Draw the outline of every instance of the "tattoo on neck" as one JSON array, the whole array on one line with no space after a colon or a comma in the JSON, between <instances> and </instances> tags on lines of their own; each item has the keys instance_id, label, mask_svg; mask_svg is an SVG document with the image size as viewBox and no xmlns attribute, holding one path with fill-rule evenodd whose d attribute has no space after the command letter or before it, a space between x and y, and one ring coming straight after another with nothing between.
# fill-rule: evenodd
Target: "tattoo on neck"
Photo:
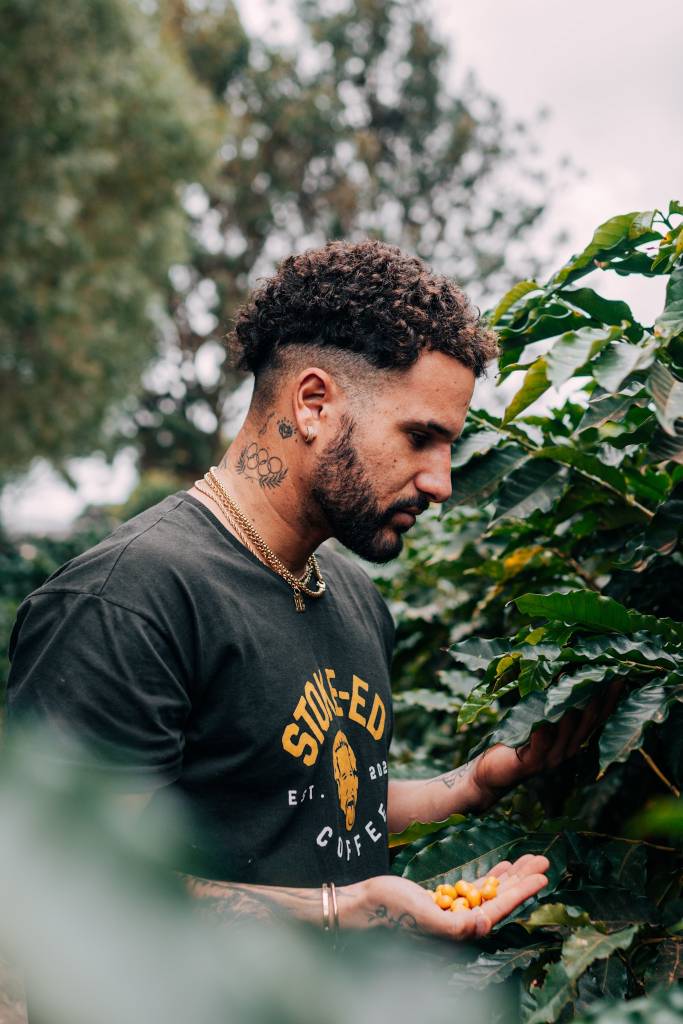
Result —
<instances>
[{"instance_id":1,"label":"tattoo on neck","mask_svg":"<svg viewBox=\"0 0 683 1024\"><path fill-rule=\"evenodd\" d=\"M257 482L261 488L274 488L280 485L287 475L288 470L280 457L271 454L269 447L259 447L258 442L252 442L242 448L235 465L236 472L251 481Z\"/></svg>"},{"instance_id":2,"label":"tattoo on neck","mask_svg":"<svg viewBox=\"0 0 683 1024\"><path fill-rule=\"evenodd\" d=\"M263 436L267 433L268 426L271 420L275 416L275 412L268 413L269 414L261 427L258 432L258 436Z\"/></svg>"},{"instance_id":3,"label":"tattoo on neck","mask_svg":"<svg viewBox=\"0 0 683 1024\"><path fill-rule=\"evenodd\" d=\"M278 429L280 437L284 439L291 438L294 434L295 430L294 425L291 421L283 417L278 422Z\"/></svg>"},{"instance_id":4,"label":"tattoo on neck","mask_svg":"<svg viewBox=\"0 0 683 1024\"><path fill-rule=\"evenodd\" d=\"M374 911L369 914L368 921L370 924L381 925L394 930L404 930L414 934L422 934L422 929L418 926L415 916L407 912L403 912L397 917L392 917L386 905L379 905Z\"/></svg>"}]
</instances>

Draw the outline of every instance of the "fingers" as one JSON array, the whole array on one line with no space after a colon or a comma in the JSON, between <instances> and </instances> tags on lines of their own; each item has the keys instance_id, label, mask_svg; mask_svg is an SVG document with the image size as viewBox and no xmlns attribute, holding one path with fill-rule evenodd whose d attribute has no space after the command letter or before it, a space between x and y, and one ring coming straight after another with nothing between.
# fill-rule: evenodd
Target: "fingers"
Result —
<instances>
[{"instance_id":1,"label":"fingers","mask_svg":"<svg viewBox=\"0 0 683 1024\"><path fill-rule=\"evenodd\" d=\"M546 762L549 768L557 767L568 755L568 749L575 735L581 719L581 712L574 710L565 713L558 724L555 741L546 756Z\"/></svg>"},{"instance_id":2,"label":"fingers","mask_svg":"<svg viewBox=\"0 0 683 1024\"><path fill-rule=\"evenodd\" d=\"M600 727L613 711L623 688L622 680L613 680L606 691L602 690L592 699L583 712L574 737L570 745L569 757L577 752L594 731Z\"/></svg>"},{"instance_id":3,"label":"fingers","mask_svg":"<svg viewBox=\"0 0 683 1024\"><path fill-rule=\"evenodd\" d=\"M482 935L487 934L491 927L509 914L526 900L535 895L549 883L545 874L536 872L527 875L513 884L500 889L497 896L477 909L476 917L481 918L476 923L476 935Z\"/></svg>"},{"instance_id":4,"label":"fingers","mask_svg":"<svg viewBox=\"0 0 683 1024\"><path fill-rule=\"evenodd\" d=\"M496 896L470 911L452 912L430 907L428 913L427 929L433 933L459 940L484 936L500 921L526 900L537 893L548 884L546 873L550 865L548 859L541 855L525 854L513 863L502 861L490 872L500 879L500 885Z\"/></svg>"},{"instance_id":5,"label":"fingers","mask_svg":"<svg viewBox=\"0 0 683 1024\"><path fill-rule=\"evenodd\" d=\"M549 869L550 863L546 857L542 855L531 854L529 853L519 857L500 878L501 886L510 886L523 877L528 874L539 873L544 873ZM492 870L491 874L496 873Z\"/></svg>"},{"instance_id":6,"label":"fingers","mask_svg":"<svg viewBox=\"0 0 683 1024\"><path fill-rule=\"evenodd\" d=\"M501 861L490 869L491 870L474 881L474 884L479 888L481 888L487 877L494 876L501 881L512 867L512 863L509 861Z\"/></svg>"}]
</instances>

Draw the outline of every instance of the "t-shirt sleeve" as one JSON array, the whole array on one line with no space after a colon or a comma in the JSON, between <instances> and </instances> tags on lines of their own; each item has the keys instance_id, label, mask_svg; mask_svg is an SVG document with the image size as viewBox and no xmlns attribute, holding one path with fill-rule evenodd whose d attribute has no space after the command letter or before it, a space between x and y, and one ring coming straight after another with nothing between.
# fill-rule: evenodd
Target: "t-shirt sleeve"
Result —
<instances>
[{"instance_id":1,"label":"t-shirt sleeve","mask_svg":"<svg viewBox=\"0 0 683 1024\"><path fill-rule=\"evenodd\" d=\"M185 723L192 706L175 644L152 621L107 599L90 594L50 591L32 596L22 608L13 633L10 649L11 664L7 695L7 725L10 732L24 725L38 725L47 736L51 750L73 761L81 747L87 749L88 765L94 761L105 772L136 780L141 786L153 788L178 778L182 761Z\"/></svg>"}]
</instances>

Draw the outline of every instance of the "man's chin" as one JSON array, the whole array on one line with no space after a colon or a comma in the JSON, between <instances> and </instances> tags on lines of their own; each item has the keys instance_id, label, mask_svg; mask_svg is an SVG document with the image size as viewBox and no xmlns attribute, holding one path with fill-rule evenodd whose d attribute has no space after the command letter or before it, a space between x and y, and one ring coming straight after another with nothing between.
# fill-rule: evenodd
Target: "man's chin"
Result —
<instances>
[{"instance_id":1,"label":"man's chin","mask_svg":"<svg viewBox=\"0 0 683 1024\"><path fill-rule=\"evenodd\" d=\"M396 558L402 550L403 540L398 530L393 527L384 527L381 532L379 538L368 545L359 546L351 544L347 545L355 554L369 562L377 564L384 564Z\"/></svg>"}]
</instances>

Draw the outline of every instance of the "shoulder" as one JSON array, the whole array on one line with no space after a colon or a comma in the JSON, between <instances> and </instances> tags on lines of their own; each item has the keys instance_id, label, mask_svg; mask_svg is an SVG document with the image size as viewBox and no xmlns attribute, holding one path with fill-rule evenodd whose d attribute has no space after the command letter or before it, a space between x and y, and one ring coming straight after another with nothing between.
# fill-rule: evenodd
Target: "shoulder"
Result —
<instances>
[{"instance_id":1,"label":"shoulder","mask_svg":"<svg viewBox=\"0 0 683 1024\"><path fill-rule=\"evenodd\" d=\"M202 512L184 498L184 492L178 492L151 507L120 526L110 535L59 568L35 593L46 596L66 592L93 595L135 610L149 610L148 596L154 592L167 594L181 581L201 572L200 556L211 548L212 529Z\"/></svg>"}]
</instances>

